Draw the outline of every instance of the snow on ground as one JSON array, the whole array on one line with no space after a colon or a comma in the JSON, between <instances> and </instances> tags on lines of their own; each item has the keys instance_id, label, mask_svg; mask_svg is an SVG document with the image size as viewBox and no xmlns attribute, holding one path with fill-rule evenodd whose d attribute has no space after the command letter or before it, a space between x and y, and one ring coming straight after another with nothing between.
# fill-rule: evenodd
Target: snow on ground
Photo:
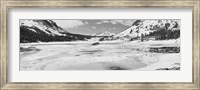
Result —
<instances>
[{"instance_id":1,"label":"snow on ground","mask_svg":"<svg viewBox=\"0 0 200 90\"><path fill-rule=\"evenodd\" d=\"M173 47L177 46L175 47L180 47L180 40L178 39L175 39L171 40L164 40L160 41L162 40L158 41L160 40L156 41L149 41L141 42L140 40L134 41L127 43L125 44L135 45L141 47L157 47L161 46L159 47L167 46L165 47L170 47L175 46Z\"/></svg>"},{"instance_id":2,"label":"snow on ground","mask_svg":"<svg viewBox=\"0 0 200 90\"><path fill-rule=\"evenodd\" d=\"M176 43L175 44L176 40L166 41L152 41L142 42L138 41L128 42L124 42L116 40L117 41L104 41L97 45L93 45L91 44L95 42L89 41L63 42L59 42L43 43L45 42L37 43L26 43L20 44L21 49L22 48L27 48L32 49L28 51L24 50L23 53L20 53L20 70L153 70L161 68L170 68L174 66L175 65L180 64L180 53L173 53L169 54L161 53L152 53L144 51L138 50L137 49L137 48L141 48L155 46L177 46L180 44Z\"/></svg>"},{"instance_id":3,"label":"snow on ground","mask_svg":"<svg viewBox=\"0 0 200 90\"><path fill-rule=\"evenodd\" d=\"M180 58L180 56L181 58L180 53L176 53L178 54L166 54L159 57L159 61L156 63L154 63L143 68L136 69L139 70L154 70L163 68L167 68L180 67L180 62L181 64L180 60L181 62Z\"/></svg>"}]
</instances>

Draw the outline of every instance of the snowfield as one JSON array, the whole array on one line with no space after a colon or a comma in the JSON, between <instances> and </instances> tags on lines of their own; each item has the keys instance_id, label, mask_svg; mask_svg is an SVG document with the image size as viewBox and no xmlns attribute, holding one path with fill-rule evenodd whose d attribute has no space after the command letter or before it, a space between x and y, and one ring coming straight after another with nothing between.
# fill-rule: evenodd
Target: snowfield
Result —
<instances>
[{"instance_id":1,"label":"snowfield","mask_svg":"<svg viewBox=\"0 0 200 90\"><path fill-rule=\"evenodd\" d=\"M28 70L26 71L33 70L180 70L180 53L164 53L148 52L148 48L153 47L180 47L180 41L178 40L172 40L154 41L150 41L142 42L138 41L126 42L118 40L116 41L105 41L99 42L100 44L95 45L91 45L96 41L86 41L64 42L55 42L43 43L45 42L37 43L21 43L20 46L20 70Z\"/></svg>"}]
</instances>

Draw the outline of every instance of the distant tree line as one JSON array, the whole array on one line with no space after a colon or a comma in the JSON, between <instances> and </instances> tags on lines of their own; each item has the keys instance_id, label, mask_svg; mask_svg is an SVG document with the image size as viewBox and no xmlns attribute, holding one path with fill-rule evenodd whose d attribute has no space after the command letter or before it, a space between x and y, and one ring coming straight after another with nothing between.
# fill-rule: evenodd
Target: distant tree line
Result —
<instances>
[{"instance_id":1,"label":"distant tree line","mask_svg":"<svg viewBox=\"0 0 200 90\"><path fill-rule=\"evenodd\" d=\"M180 37L180 30L166 30L166 28L162 28L156 31L152 32L149 32L151 33L147 36L154 36L156 40L165 40L172 39L176 39Z\"/></svg>"}]
</instances>

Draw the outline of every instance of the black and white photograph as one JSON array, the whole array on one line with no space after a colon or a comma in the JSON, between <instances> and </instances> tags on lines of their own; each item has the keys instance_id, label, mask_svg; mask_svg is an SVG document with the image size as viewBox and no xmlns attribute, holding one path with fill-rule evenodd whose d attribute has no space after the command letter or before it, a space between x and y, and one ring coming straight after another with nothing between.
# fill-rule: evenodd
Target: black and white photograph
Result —
<instances>
[{"instance_id":1,"label":"black and white photograph","mask_svg":"<svg viewBox=\"0 0 200 90\"><path fill-rule=\"evenodd\" d=\"M181 28L181 19L43 19L20 19L19 22L20 35L19 52L19 67L20 71L48 71L71 70L123 70L146 71L159 71L174 70L178 71L181 70L181 40L180 36Z\"/></svg>"}]
</instances>

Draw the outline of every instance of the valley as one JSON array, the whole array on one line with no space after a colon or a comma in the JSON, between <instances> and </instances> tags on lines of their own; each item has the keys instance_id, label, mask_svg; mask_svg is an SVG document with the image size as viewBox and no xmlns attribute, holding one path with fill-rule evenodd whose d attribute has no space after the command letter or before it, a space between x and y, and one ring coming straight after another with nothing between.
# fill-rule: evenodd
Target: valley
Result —
<instances>
[{"instance_id":1,"label":"valley","mask_svg":"<svg viewBox=\"0 0 200 90\"><path fill-rule=\"evenodd\" d=\"M71 33L57 25L54 21L50 20L21 20L20 23L20 70L24 71L55 70L151 70L181 70L181 64L180 59L181 55L180 26L180 20L137 20L130 26L118 33L113 33L108 31L100 32L92 34L85 34Z\"/></svg>"}]
</instances>

